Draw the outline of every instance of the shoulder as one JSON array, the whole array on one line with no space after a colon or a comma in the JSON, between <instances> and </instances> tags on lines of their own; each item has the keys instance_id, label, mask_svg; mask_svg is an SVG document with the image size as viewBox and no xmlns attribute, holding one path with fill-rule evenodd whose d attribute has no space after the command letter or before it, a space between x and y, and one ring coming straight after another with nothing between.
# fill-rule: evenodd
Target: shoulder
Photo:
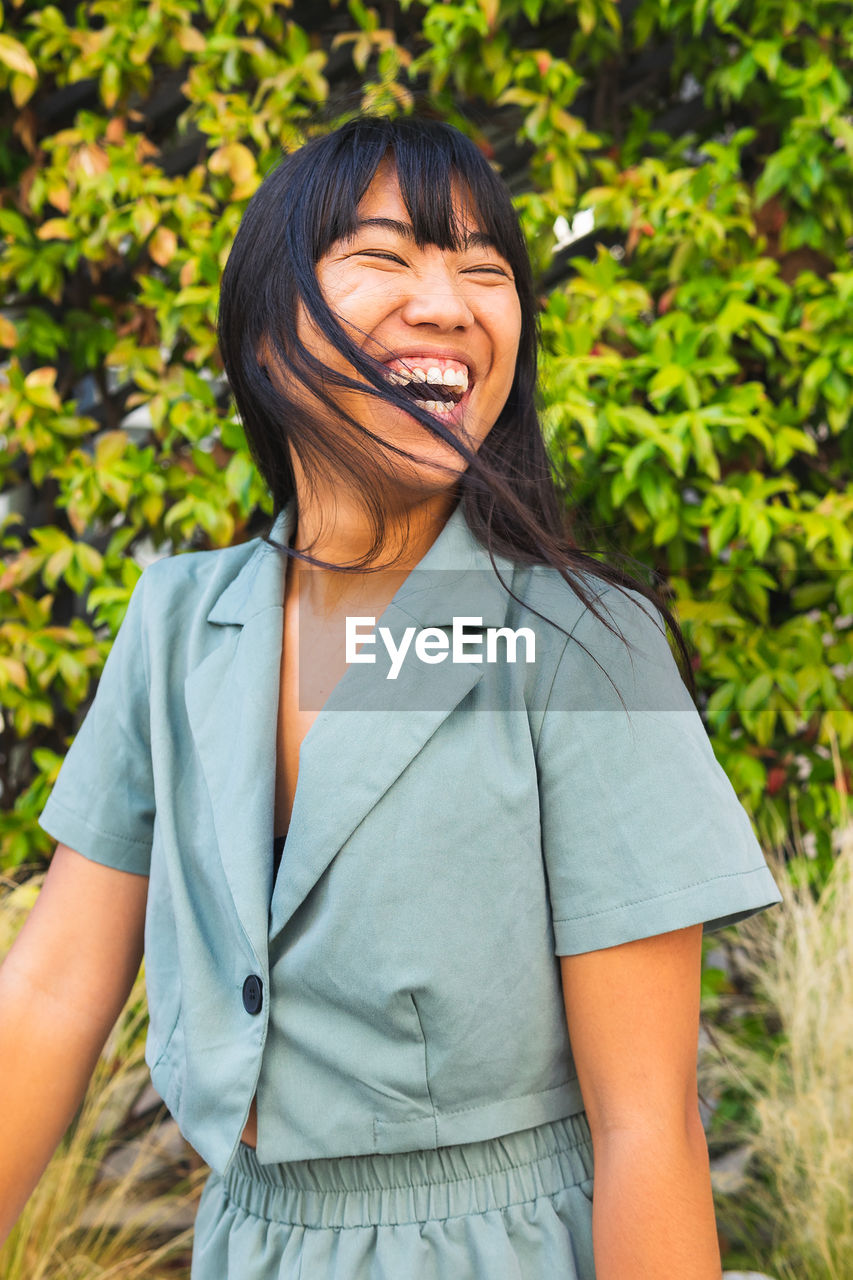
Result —
<instances>
[{"instance_id":1,"label":"shoulder","mask_svg":"<svg viewBox=\"0 0 853 1280\"><path fill-rule=\"evenodd\" d=\"M244 543L211 551L185 552L153 561L145 568L133 592L122 629L141 648L150 689L164 681L168 688L185 677L223 638L223 627L209 624L246 622L255 612L276 603L280 572L259 579L258 570L262 563L277 567L276 550L258 537Z\"/></svg>"},{"instance_id":2,"label":"shoulder","mask_svg":"<svg viewBox=\"0 0 853 1280\"><path fill-rule=\"evenodd\" d=\"M137 585L144 597L145 614L181 612L206 613L212 609L221 595L237 578L253 558L267 546L261 537L256 537L244 543L207 551L185 552L163 557L147 565Z\"/></svg>"},{"instance_id":3,"label":"shoulder","mask_svg":"<svg viewBox=\"0 0 853 1280\"><path fill-rule=\"evenodd\" d=\"M204 551L184 552L164 556L148 564L144 572L148 582L160 590L179 589L188 585L209 586L224 588L262 546L267 546L259 536L248 541L227 547Z\"/></svg>"},{"instance_id":4,"label":"shoulder","mask_svg":"<svg viewBox=\"0 0 853 1280\"><path fill-rule=\"evenodd\" d=\"M536 565L524 569L517 575L515 593L523 602L525 612L542 614L565 638L579 632L600 636L602 642L612 627L616 627L629 641L647 635L649 627L665 635L662 616L657 608L638 588L617 586L593 571L568 569L570 582L551 566Z\"/></svg>"},{"instance_id":5,"label":"shoulder","mask_svg":"<svg viewBox=\"0 0 853 1280\"><path fill-rule=\"evenodd\" d=\"M591 571L569 571L575 585L568 584L554 568L537 566L528 570L516 593L525 600L525 609L518 614L544 638L548 657L544 675L550 671L548 705L551 710L608 710L628 707L634 710L660 711L693 709L693 703L676 663L663 616L654 603L637 587L617 585ZM531 607L548 620L548 624L533 615Z\"/></svg>"}]
</instances>

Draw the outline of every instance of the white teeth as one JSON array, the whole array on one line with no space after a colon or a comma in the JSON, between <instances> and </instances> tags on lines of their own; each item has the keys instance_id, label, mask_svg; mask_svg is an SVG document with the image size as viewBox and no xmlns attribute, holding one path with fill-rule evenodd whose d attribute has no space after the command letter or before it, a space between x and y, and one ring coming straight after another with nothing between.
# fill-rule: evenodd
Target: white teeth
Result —
<instances>
[{"instance_id":1,"label":"white teeth","mask_svg":"<svg viewBox=\"0 0 853 1280\"><path fill-rule=\"evenodd\" d=\"M438 366L431 366L426 369L416 366L409 366L404 370L389 370L388 379L393 385L404 386L414 383L451 387L459 392L460 397L466 393L469 387L469 377L468 370L464 368L448 368L443 371Z\"/></svg>"},{"instance_id":2,"label":"white teeth","mask_svg":"<svg viewBox=\"0 0 853 1280\"><path fill-rule=\"evenodd\" d=\"M457 370L448 368L444 373L443 378L444 385L459 388L463 393L468 390L469 380L467 370Z\"/></svg>"},{"instance_id":3,"label":"white teeth","mask_svg":"<svg viewBox=\"0 0 853 1280\"><path fill-rule=\"evenodd\" d=\"M440 401L429 400L424 402L424 407L428 412L442 414L449 413L454 406L446 402Z\"/></svg>"}]
</instances>

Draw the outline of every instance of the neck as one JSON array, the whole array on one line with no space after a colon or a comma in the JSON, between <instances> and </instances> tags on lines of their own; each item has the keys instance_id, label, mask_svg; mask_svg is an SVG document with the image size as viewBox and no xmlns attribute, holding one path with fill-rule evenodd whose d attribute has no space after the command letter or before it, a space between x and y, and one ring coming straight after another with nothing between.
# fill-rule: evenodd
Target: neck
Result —
<instances>
[{"instance_id":1,"label":"neck","mask_svg":"<svg viewBox=\"0 0 853 1280\"><path fill-rule=\"evenodd\" d=\"M420 561L438 537L458 500L458 493L454 488L407 504L385 505L386 524L383 545L365 570L344 573L320 568L295 559L289 560L287 590L319 613L338 611L342 607L369 609L370 601L390 599L409 573ZM297 526L291 539L291 546L327 563L347 566L368 555L373 543L372 524L363 506L346 491L322 497L316 493L309 495L296 483Z\"/></svg>"},{"instance_id":2,"label":"neck","mask_svg":"<svg viewBox=\"0 0 853 1280\"><path fill-rule=\"evenodd\" d=\"M348 566L370 554L373 543L373 528L369 513L361 497L342 483L308 486L299 459L292 456L298 523L291 542L292 547L330 564ZM382 495L385 526L383 543L367 567L409 570L417 564L438 536L455 506L459 496L458 484L448 488L426 492L390 485ZM310 572L311 566L301 563L300 568Z\"/></svg>"}]
</instances>

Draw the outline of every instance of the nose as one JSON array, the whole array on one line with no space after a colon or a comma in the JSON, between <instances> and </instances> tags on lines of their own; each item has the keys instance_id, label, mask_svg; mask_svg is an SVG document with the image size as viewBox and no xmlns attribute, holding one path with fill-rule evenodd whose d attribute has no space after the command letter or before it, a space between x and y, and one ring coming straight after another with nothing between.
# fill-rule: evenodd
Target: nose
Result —
<instances>
[{"instance_id":1,"label":"nose","mask_svg":"<svg viewBox=\"0 0 853 1280\"><path fill-rule=\"evenodd\" d=\"M442 262L437 262L428 270L419 272L401 309L402 319L411 326L428 324L442 330L466 328L474 324L474 316L467 302L462 285L455 274Z\"/></svg>"}]
</instances>

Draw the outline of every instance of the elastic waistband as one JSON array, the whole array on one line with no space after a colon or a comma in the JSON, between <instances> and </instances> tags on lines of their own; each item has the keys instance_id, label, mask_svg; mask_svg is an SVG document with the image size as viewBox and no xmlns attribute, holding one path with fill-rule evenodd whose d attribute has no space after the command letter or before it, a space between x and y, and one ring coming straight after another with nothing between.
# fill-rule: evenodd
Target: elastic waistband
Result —
<instances>
[{"instance_id":1,"label":"elastic waistband","mask_svg":"<svg viewBox=\"0 0 853 1280\"><path fill-rule=\"evenodd\" d=\"M317 1228L410 1223L490 1211L551 1194L593 1178L592 1141L584 1112L489 1140L429 1150L308 1160L269 1165L260 1165L252 1148L241 1145L223 1181L225 1193L232 1202L250 1214L272 1221Z\"/></svg>"}]
</instances>

